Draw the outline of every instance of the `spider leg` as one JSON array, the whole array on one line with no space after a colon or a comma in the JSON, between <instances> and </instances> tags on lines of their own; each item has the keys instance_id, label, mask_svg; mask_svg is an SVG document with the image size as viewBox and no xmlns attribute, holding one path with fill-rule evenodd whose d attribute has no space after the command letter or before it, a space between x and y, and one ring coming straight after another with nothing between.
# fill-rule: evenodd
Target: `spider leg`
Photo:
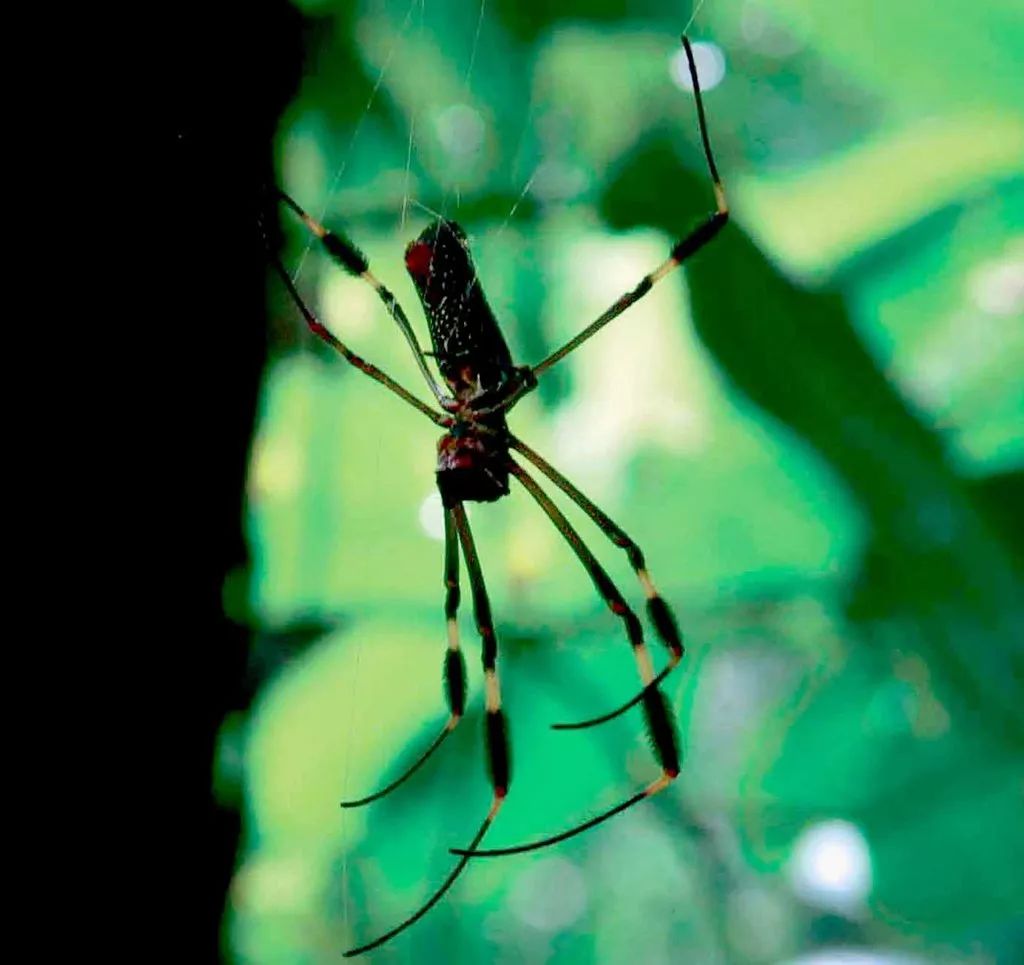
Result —
<instances>
[{"instance_id":1,"label":"spider leg","mask_svg":"<svg viewBox=\"0 0 1024 965\"><path fill-rule=\"evenodd\" d=\"M676 779L680 770L678 743L671 709L658 687L645 652L638 649L643 646L639 622L625 604L614 585L568 521L525 470L510 458L509 469L532 495L576 553L613 612L627 619L638 664L645 686L640 695L646 724L654 752L662 769L662 775L642 790L615 806L569 830L528 844L494 849L477 849L476 845L463 849L451 849L452 853L463 858L503 856L537 850L573 837L602 823L665 789ZM633 633L639 635L639 648L636 642Z\"/></svg>"},{"instance_id":2,"label":"spider leg","mask_svg":"<svg viewBox=\"0 0 1024 965\"><path fill-rule=\"evenodd\" d=\"M446 589L445 610L448 644L444 668L445 689L450 715L443 729L419 758L396 779L379 791L360 799L340 802L342 808L352 808L368 804L385 796L402 784L428 760L455 728L464 714L466 693L466 677L464 660L459 644L457 613L460 597L457 532L450 511L445 511L445 549L444 580Z\"/></svg>"},{"instance_id":3,"label":"spider leg","mask_svg":"<svg viewBox=\"0 0 1024 965\"><path fill-rule=\"evenodd\" d=\"M597 590L612 612L623 621L644 689L636 702L656 686L656 680L649 652L645 643L641 623L605 570L567 519L537 483L520 465L510 458L508 464L509 472L515 476L540 506L572 549L590 576Z\"/></svg>"},{"instance_id":4,"label":"spider leg","mask_svg":"<svg viewBox=\"0 0 1024 965\"><path fill-rule=\"evenodd\" d=\"M446 418L432 409L376 366L366 361L352 351L326 328L313 314L300 295L287 271L276 254L271 251L268 244L268 256L273 266L281 278L289 294L303 316L307 325L312 332L337 351L352 365L390 390L429 418L434 423L442 426L446 424Z\"/></svg>"},{"instance_id":5,"label":"spider leg","mask_svg":"<svg viewBox=\"0 0 1024 965\"><path fill-rule=\"evenodd\" d=\"M493 797L490 809L467 848L459 850L461 857L444 881L428 900L410 917L374 941L345 952L345 957L351 957L376 948L415 923L435 905L458 878L494 820L507 794L511 775L509 746L506 723L502 709L496 664L497 646L488 598L478 557L464 506L459 502L448 511L461 543L473 594L474 612L482 642L486 695L486 711L485 732L488 762L493 789ZM457 591L454 600L450 591L445 613L453 612L458 600ZM446 538L446 577L450 558L449 543Z\"/></svg>"},{"instance_id":6,"label":"spider leg","mask_svg":"<svg viewBox=\"0 0 1024 965\"><path fill-rule=\"evenodd\" d=\"M644 687L635 703L642 703L645 721L655 754L662 768L662 776L631 798L573 829L528 845L490 851L475 851L471 849L452 852L466 856L472 851L473 855L511 854L541 848L573 836L591 828L664 789L677 777L680 769L677 738L670 708L658 686L644 641L640 621L627 605L608 575L564 515L529 474L510 457L508 464L510 471L538 503L583 564L599 592L613 612L624 620Z\"/></svg>"},{"instance_id":7,"label":"spider leg","mask_svg":"<svg viewBox=\"0 0 1024 965\"><path fill-rule=\"evenodd\" d=\"M314 219L293 199L281 189L277 187L278 198L300 218L313 235L317 237L332 260L346 272L363 280L373 289L398 326L410 347L422 374L439 402L446 398L443 390L430 373L426 365L425 354L418 342L407 317L396 298L371 272L366 257L344 234L329 230Z\"/></svg>"},{"instance_id":8,"label":"spider leg","mask_svg":"<svg viewBox=\"0 0 1024 965\"><path fill-rule=\"evenodd\" d=\"M472 590L474 613L482 644L482 657L485 685L485 705L486 709L485 728L489 769L496 802L500 802L507 794L511 773L511 765L506 721L501 704L500 687L496 664L497 658L497 641L482 571L464 506L460 503L451 508L451 513L460 539Z\"/></svg>"},{"instance_id":9,"label":"spider leg","mask_svg":"<svg viewBox=\"0 0 1024 965\"><path fill-rule=\"evenodd\" d=\"M670 652L669 663L645 689L661 683L681 660L684 652L682 637L673 613L656 588L647 570L643 554L639 546L567 478L556 470L542 457L519 439L509 435L506 445L520 453L582 509L614 544L625 551L644 592L648 614L659 638ZM553 725L554 729L580 729L596 725L615 718L643 700L643 690L617 709L580 723Z\"/></svg>"},{"instance_id":10,"label":"spider leg","mask_svg":"<svg viewBox=\"0 0 1024 965\"><path fill-rule=\"evenodd\" d=\"M569 830L528 844L489 849L477 849L473 846L463 849L449 849L451 853L467 859L471 857L494 857L518 854L541 849L571 838L603 823L614 816L651 797L668 787L678 777L678 772L665 771L662 775L638 793L591 819ZM661 694L654 690L645 698L645 703L650 700L654 703L660 700L661 707L659 712L666 715L666 722L668 712Z\"/></svg>"},{"instance_id":11,"label":"spider leg","mask_svg":"<svg viewBox=\"0 0 1024 965\"><path fill-rule=\"evenodd\" d=\"M681 39L686 54L696 102L699 128L706 162L712 182L716 203L716 210L694 229L674 245L668 258L645 276L635 288L623 295L601 315L575 336L535 366L525 368L520 375L520 385L497 407L506 411L536 387L537 379L546 371L589 339L650 291L650 289L713 239L727 223L729 215L728 206L711 147L696 67L690 42L684 35Z\"/></svg>"},{"instance_id":12,"label":"spider leg","mask_svg":"<svg viewBox=\"0 0 1024 965\"><path fill-rule=\"evenodd\" d=\"M442 884L425 904L419 908L415 914L373 941L344 952L343 957L353 957L378 947L408 928L426 914L443 896L463 871L469 859L469 856L480 842L493 821L501 804L501 799L496 798L494 804L475 835L466 851Z\"/></svg>"}]
</instances>

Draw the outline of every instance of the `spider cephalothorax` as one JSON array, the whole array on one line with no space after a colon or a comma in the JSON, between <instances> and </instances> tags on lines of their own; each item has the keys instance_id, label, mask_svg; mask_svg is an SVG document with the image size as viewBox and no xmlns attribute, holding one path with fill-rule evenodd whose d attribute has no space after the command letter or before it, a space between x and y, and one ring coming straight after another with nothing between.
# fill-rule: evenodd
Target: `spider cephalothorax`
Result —
<instances>
[{"instance_id":1,"label":"spider cephalothorax","mask_svg":"<svg viewBox=\"0 0 1024 965\"><path fill-rule=\"evenodd\" d=\"M490 432L472 421L457 420L451 429L439 440L436 478L444 507L450 508L464 501L491 502L509 494L508 448L504 438L505 428L503 415L489 417L501 423Z\"/></svg>"},{"instance_id":2,"label":"spider cephalothorax","mask_svg":"<svg viewBox=\"0 0 1024 965\"><path fill-rule=\"evenodd\" d=\"M444 580L448 646L444 666L445 692L450 714L440 733L414 763L384 788L364 798L342 802L343 808L365 805L395 790L432 756L465 714L466 680L457 620L460 601L459 548L466 564L481 647L485 693L485 743L493 793L491 807L467 848L451 850L460 858L445 880L416 912L377 939L345 953L347 957L373 949L411 926L436 904L473 857L517 853L550 845L585 831L667 788L680 772L680 757L671 710L658 685L683 657L683 641L671 611L653 583L640 548L611 518L547 461L509 431L505 416L518 401L535 388L539 377L633 305L681 263L714 238L727 222L728 211L709 143L692 49L684 36L683 41L696 100L700 133L717 203L716 210L672 247L669 257L575 336L536 365L517 367L481 289L462 228L442 218L423 231L406 249L405 261L427 316L434 356L448 392L432 374L411 325L394 295L374 276L364 255L344 235L327 230L282 191L280 197L320 239L334 262L372 287L403 334L441 410L437 411L345 345L311 313L281 261L272 253L272 263L312 332L341 353L348 362L390 390L445 431L438 444L437 481L443 498L445 531ZM470 501L490 502L509 494L509 477L515 477L565 539L612 614L619 619L632 650L642 687L630 700L609 712L579 723L553 725L562 730L598 725L639 705L662 774L631 797L574 828L527 845L486 850L479 847L510 790L511 756L497 669L498 644L480 562L464 503ZM665 668L655 674L640 618L569 520L513 453L524 458L583 512L614 546L625 552L645 598L648 619L670 655Z\"/></svg>"}]
</instances>

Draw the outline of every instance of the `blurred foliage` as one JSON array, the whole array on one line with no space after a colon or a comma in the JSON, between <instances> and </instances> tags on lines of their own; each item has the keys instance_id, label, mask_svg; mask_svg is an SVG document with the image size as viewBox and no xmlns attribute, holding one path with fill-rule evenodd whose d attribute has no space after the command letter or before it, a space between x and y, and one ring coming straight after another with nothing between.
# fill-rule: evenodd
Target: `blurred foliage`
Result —
<instances>
[{"instance_id":1,"label":"blurred foliage","mask_svg":"<svg viewBox=\"0 0 1024 965\"><path fill-rule=\"evenodd\" d=\"M942 5L921 1L707 0L690 31L725 54L725 78L706 94L710 128L735 219L715 243L562 365L512 417L513 429L569 475L635 537L688 635L687 659L668 684L687 758L680 781L654 801L551 851L474 865L422 923L369 957L374 961L777 962L851 946L878 961L1017 962L1024 956L1024 657L1024 116L1020 95L1024 18L1011 0ZM255 624L253 713L225 727L218 791L246 808L247 834L225 929L231 960L249 963L325 962L403 919L433 890L487 807L478 668L471 659L471 712L440 755L397 794L366 810L340 812L336 803L397 776L443 721L441 545L433 535L433 429L308 338L287 299L273 286L277 318L250 478L248 522L257 568L228 585L228 609ZM519 361L538 360L634 284L711 204L690 96L670 74L688 12L654 0L470 5L444 0L309 1L306 82L280 128L280 180L314 214L345 226L426 335L400 254L437 209L467 228L483 282ZM553 734L547 725L610 707L634 688L625 642L564 543L516 490L508 501L470 509L496 617L514 746L514 788L489 841L509 844L563 829L626 796L657 773L635 714L580 734ZM418 391L416 369L372 292L331 268L292 224L285 258L320 315L357 350ZM870 879L859 892L842 852L820 868L817 896L798 884L806 831L841 818L867 841ZM640 598L627 562L571 507L564 507L624 589ZM461 612L466 653L476 650L468 602Z\"/></svg>"}]
</instances>

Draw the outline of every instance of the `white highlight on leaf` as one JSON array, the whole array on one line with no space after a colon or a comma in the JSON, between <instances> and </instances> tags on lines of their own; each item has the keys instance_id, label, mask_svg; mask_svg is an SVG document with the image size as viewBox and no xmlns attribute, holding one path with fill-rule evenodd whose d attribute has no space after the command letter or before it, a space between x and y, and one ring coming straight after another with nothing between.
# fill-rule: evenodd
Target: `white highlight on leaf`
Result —
<instances>
[{"instance_id":1,"label":"white highlight on leaf","mask_svg":"<svg viewBox=\"0 0 1024 965\"><path fill-rule=\"evenodd\" d=\"M272 436L264 433L257 438L253 447L247 485L249 498L255 502L268 498L286 499L294 497L298 492L305 478L307 470L305 452L295 439L279 435Z\"/></svg>"},{"instance_id":2,"label":"white highlight on leaf","mask_svg":"<svg viewBox=\"0 0 1024 965\"><path fill-rule=\"evenodd\" d=\"M1024 236L1009 246L1006 256L985 263L972 274L969 282L972 299L976 307L987 314L1000 317L1024 314Z\"/></svg>"}]
</instances>

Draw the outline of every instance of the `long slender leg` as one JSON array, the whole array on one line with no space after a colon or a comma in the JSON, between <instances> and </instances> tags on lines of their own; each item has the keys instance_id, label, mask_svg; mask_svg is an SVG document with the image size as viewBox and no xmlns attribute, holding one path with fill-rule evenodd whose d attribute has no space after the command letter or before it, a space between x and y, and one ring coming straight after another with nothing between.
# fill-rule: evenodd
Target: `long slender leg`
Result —
<instances>
[{"instance_id":1,"label":"long slender leg","mask_svg":"<svg viewBox=\"0 0 1024 965\"><path fill-rule=\"evenodd\" d=\"M268 254L273 266L282 279L292 299L303 316L310 330L325 342L336 350L352 365L384 386L425 415L437 425L446 425L446 417L436 412L373 364L367 362L351 350L327 329L313 314L301 297L279 258L268 249Z\"/></svg>"},{"instance_id":2,"label":"long slender leg","mask_svg":"<svg viewBox=\"0 0 1024 965\"><path fill-rule=\"evenodd\" d=\"M493 822L508 792L511 773L509 746L506 723L502 709L497 671L497 645L488 598L478 557L464 507L460 502L449 511L461 544L473 594L474 612L482 643L486 696L485 732L488 762L493 791L492 803L487 815L468 846L460 851L461 857L443 883L415 913L400 924L372 942L345 952L346 957L354 956L378 947L416 922L436 904L457 879ZM449 595L448 603L453 610L459 600ZM446 539L446 570L449 557Z\"/></svg>"},{"instance_id":3,"label":"long slender leg","mask_svg":"<svg viewBox=\"0 0 1024 965\"><path fill-rule=\"evenodd\" d=\"M445 668L446 693L453 720L452 727L464 713L466 693L466 682L465 663L460 647L457 614L461 598L459 579L459 558L458 533L452 510L446 510L444 515L445 531L445 573L444 577L446 590L445 611L448 646Z\"/></svg>"},{"instance_id":4,"label":"long slender leg","mask_svg":"<svg viewBox=\"0 0 1024 965\"><path fill-rule=\"evenodd\" d=\"M335 263L348 273L361 279L374 290L401 331L414 355L418 366L436 398L440 403L445 397L443 390L429 372L424 353L418 342L407 317L394 295L374 276L363 253L343 234L329 230L314 219L281 189L277 189L280 199L297 214L308 228L321 242L323 247Z\"/></svg>"},{"instance_id":5,"label":"long slender leg","mask_svg":"<svg viewBox=\"0 0 1024 965\"><path fill-rule=\"evenodd\" d=\"M416 913L373 941L349 950L343 953L343 957L353 957L378 947L408 928L421 918L442 898L464 869L470 856L482 840L493 821L501 804L501 799L496 798L490 810L467 848L457 852L462 856L442 884L425 904L418 909Z\"/></svg>"},{"instance_id":6,"label":"long slender leg","mask_svg":"<svg viewBox=\"0 0 1024 965\"><path fill-rule=\"evenodd\" d=\"M681 660L684 652L682 637L672 611L658 592L647 570L645 560L640 547L595 504L536 452L516 437L507 437L508 447L519 452L581 508L613 543L625 551L644 592L648 614L662 643L669 649L669 665L655 678L659 684ZM615 718L642 700L642 692L625 704L606 714L576 724L556 724L554 729L578 729L595 725Z\"/></svg>"},{"instance_id":7,"label":"long slender leg","mask_svg":"<svg viewBox=\"0 0 1024 965\"><path fill-rule=\"evenodd\" d=\"M674 770L665 770L662 775L641 791L617 805L569 830L526 844L490 849L478 849L472 845L464 849L458 848L449 849L451 853L467 859L471 857L495 857L519 854L544 848L576 836L602 823L646 799L652 797L669 786L678 777L678 769ZM660 694L653 692L653 696L644 696L645 704L650 702L652 706L651 714L662 714L661 722L669 734L673 725L663 700L658 701Z\"/></svg>"},{"instance_id":8,"label":"long slender leg","mask_svg":"<svg viewBox=\"0 0 1024 965\"><path fill-rule=\"evenodd\" d=\"M711 147L696 67L689 40L684 35L681 39L686 54L697 108L699 130L708 170L712 181L717 209L699 225L674 245L668 258L644 277L636 287L622 296L602 314L579 333L539 363L523 373L520 385L497 407L506 411L536 387L537 380L543 373L577 348L639 300L655 285L708 243L719 233L728 221L729 210Z\"/></svg>"},{"instance_id":9,"label":"long slender leg","mask_svg":"<svg viewBox=\"0 0 1024 965\"><path fill-rule=\"evenodd\" d=\"M637 794L576 827L564 832L529 844L497 849L451 849L463 858L512 854L539 849L577 835L607 820L668 787L678 775L680 768L677 737L669 706L655 684L649 658L643 650L642 633L638 619L628 608L613 583L568 521L528 473L510 458L509 469L539 504L575 552L613 612L626 618L638 665L645 687L641 695L645 719L655 754L662 769L662 775ZM635 642L634 633L639 635L639 643Z\"/></svg>"},{"instance_id":10,"label":"long slender leg","mask_svg":"<svg viewBox=\"0 0 1024 965\"><path fill-rule=\"evenodd\" d=\"M641 623L607 573L566 518L533 478L516 461L509 459L509 470L537 502L573 550L588 573L597 590L612 612L623 621L636 662L638 672L645 690L656 681L650 655L645 642Z\"/></svg>"},{"instance_id":11,"label":"long slender leg","mask_svg":"<svg viewBox=\"0 0 1024 965\"><path fill-rule=\"evenodd\" d=\"M461 543L473 595L474 613L482 645L482 660L485 680L486 734L488 760L496 803L507 795L511 773L511 764L506 721L501 704L500 687L497 669L497 643L489 602L482 571L464 506L460 502L451 510Z\"/></svg>"},{"instance_id":12,"label":"long slender leg","mask_svg":"<svg viewBox=\"0 0 1024 965\"><path fill-rule=\"evenodd\" d=\"M459 644L457 614L460 598L457 532L450 511L445 511L445 548L444 581L446 589L445 611L448 645L444 667L445 693L450 712L449 718L441 732L419 758L396 779L379 791L360 799L341 802L341 807L350 808L365 805L384 797L403 783L429 759L459 723L465 711L466 685L465 663Z\"/></svg>"}]
</instances>

